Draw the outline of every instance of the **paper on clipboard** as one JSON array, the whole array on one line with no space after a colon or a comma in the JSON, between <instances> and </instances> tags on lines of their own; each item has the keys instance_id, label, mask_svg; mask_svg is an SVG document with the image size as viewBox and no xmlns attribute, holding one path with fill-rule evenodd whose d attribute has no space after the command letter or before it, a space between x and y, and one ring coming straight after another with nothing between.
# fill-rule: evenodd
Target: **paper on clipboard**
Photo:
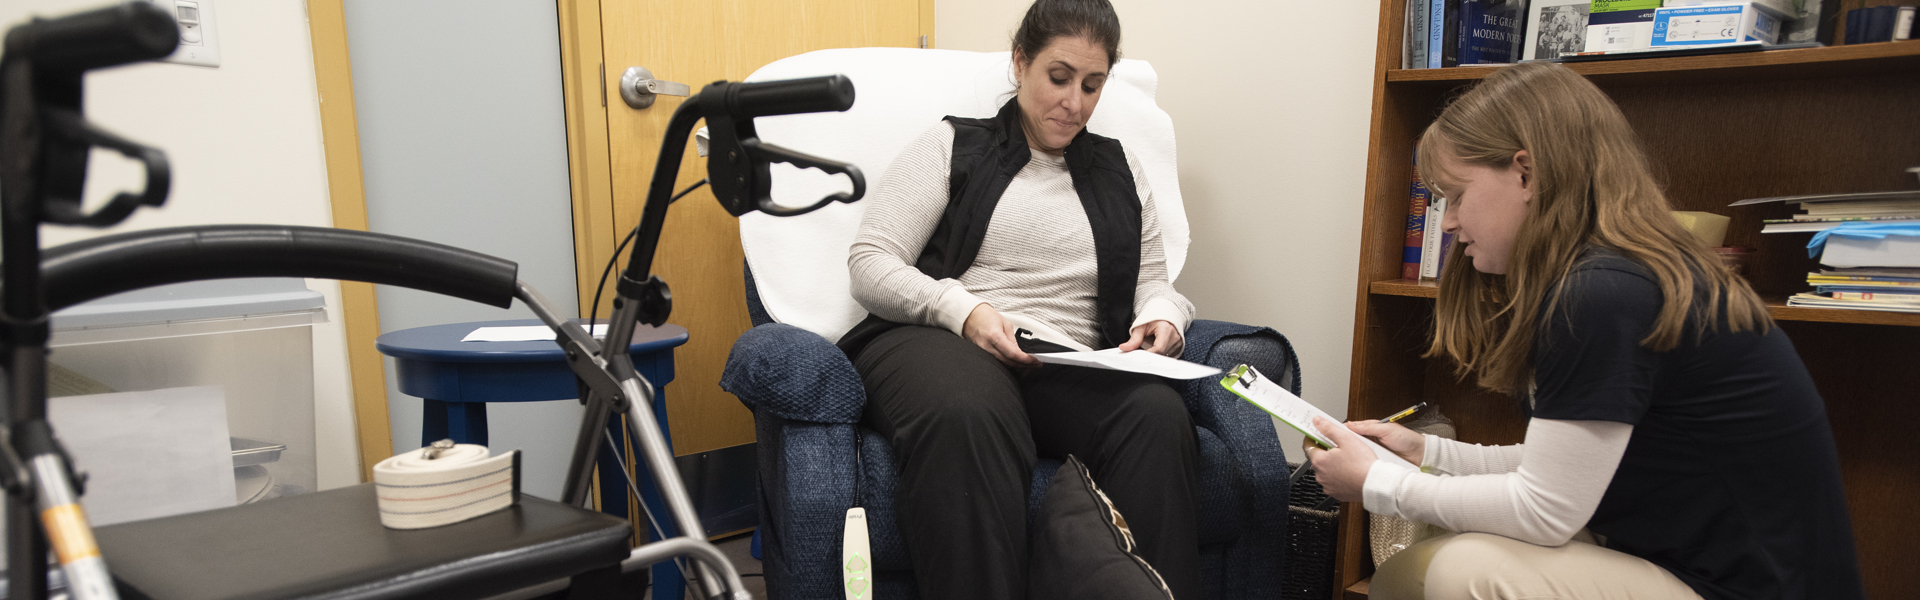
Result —
<instances>
[{"instance_id":1,"label":"paper on clipboard","mask_svg":"<svg viewBox=\"0 0 1920 600\"><path fill-rule=\"evenodd\" d=\"M1221 383L1225 388L1277 418L1325 447L1333 448L1338 446L1312 425L1312 417L1319 416L1336 423L1341 422L1323 411L1293 394L1264 376L1251 366L1242 364L1229 371ZM1362 441L1372 448L1378 459L1419 471L1419 467L1410 463L1371 440L1361 436Z\"/></svg>"}]
</instances>

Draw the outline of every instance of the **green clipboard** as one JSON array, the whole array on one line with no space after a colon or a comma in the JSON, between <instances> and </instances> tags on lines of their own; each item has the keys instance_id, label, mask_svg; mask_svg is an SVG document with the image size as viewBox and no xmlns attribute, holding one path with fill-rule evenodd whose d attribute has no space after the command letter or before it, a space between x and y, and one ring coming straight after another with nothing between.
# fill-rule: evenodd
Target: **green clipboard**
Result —
<instances>
[{"instance_id":1,"label":"green clipboard","mask_svg":"<svg viewBox=\"0 0 1920 600\"><path fill-rule=\"evenodd\" d=\"M1221 383L1227 390L1292 427L1325 448L1331 449L1339 446L1322 434L1311 423L1313 416L1320 416L1337 423L1339 421L1262 375L1250 365L1242 364L1230 370ZM1419 467L1410 463L1370 440L1362 437L1362 441L1374 451L1377 460L1382 460L1418 471Z\"/></svg>"},{"instance_id":2,"label":"green clipboard","mask_svg":"<svg viewBox=\"0 0 1920 600\"><path fill-rule=\"evenodd\" d=\"M1319 411L1261 374L1250 365L1241 364L1228 371L1221 383L1227 390L1289 425L1325 448L1335 448L1339 446L1320 433L1311 423L1311 419Z\"/></svg>"}]
</instances>

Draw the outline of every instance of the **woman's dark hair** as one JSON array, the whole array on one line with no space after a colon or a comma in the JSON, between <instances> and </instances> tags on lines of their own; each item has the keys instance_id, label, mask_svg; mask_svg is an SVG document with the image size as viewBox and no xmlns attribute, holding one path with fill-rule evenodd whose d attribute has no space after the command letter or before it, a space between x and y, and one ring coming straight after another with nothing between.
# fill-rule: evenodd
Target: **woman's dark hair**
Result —
<instances>
[{"instance_id":1,"label":"woman's dark hair","mask_svg":"<svg viewBox=\"0 0 1920 600\"><path fill-rule=\"evenodd\" d=\"M1037 0L1026 13L1019 28L1013 38L1013 52L1031 62L1041 50L1058 38L1084 36L1105 48L1109 58L1109 67L1119 58L1120 28L1118 17L1109 0Z\"/></svg>"}]
</instances>

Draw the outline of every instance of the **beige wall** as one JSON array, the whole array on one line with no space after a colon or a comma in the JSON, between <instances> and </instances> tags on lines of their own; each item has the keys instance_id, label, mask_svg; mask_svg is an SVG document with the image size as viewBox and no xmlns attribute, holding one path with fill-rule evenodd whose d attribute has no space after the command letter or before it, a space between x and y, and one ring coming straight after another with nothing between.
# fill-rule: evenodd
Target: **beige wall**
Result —
<instances>
[{"instance_id":1,"label":"beige wall","mask_svg":"<svg viewBox=\"0 0 1920 600\"><path fill-rule=\"evenodd\" d=\"M85 110L90 120L133 140L165 149L174 175L166 207L142 210L117 227L105 230L44 226L43 241L49 246L116 232L209 223L263 223L331 227L332 221L325 172L311 48L304 2L230 0L216 5L223 60L218 68L151 62L88 74ZM326 489L359 482L358 459L337 281L309 279L308 286L326 295L329 322L313 326L314 394L319 487ZM118 189L140 189L140 168L114 154L96 151L87 186L88 199L99 199ZM9 0L0 6L0 30L35 16L58 16L110 3L105 0Z\"/></svg>"},{"instance_id":2,"label":"beige wall","mask_svg":"<svg viewBox=\"0 0 1920 600\"><path fill-rule=\"evenodd\" d=\"M1123 25L1122 56L1149 61L1160 76L1158 103L1174 120L1179 148L1181 183L1194 239L1188 264L1176 286L1197 304L1201 317L1272 326L1289 337L1302 358L1303 397L1338 417L1345 414L1350 369L1355 285L1378 4L1365 0L1308 3L1265 0L1113 0ZM1004 51L1030 0L939 0L936 4L936 47L947 49ZM1298 434L1285 429L1290 459L1298 460Z\"/></svg>"}]
</instances>

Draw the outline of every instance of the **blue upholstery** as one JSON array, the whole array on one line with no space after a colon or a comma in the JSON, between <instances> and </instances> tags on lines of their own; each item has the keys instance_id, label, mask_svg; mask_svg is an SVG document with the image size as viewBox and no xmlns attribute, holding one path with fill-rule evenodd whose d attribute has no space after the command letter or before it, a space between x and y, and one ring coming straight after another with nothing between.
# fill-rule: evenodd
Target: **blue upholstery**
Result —
<instances>
[{"instance_id":1,"label":"blue upholstery","mask_svg":"<svg viewBox=\"0 0 1920 600\"><path fill-rule=\"evenodd\" d=\"M757 325L735 342L720 384L754 411L758 444L762 548L769 597L832 600L840 597L841 524L856 495L867 513L878 593L888 598L917 598L906 549L893 510L897 473L891 449L878 434L858 424L865 400L862 386L848 359L826 339L792 326L768 322L749 274L747 279L750 313ZM1176 383L1192 414L1200 450L1201 496L1198 500L1202 575L1208 598L1239 600L1280 598L1286 521L1287 461L1269 416L1226 391L1214 377ZM1286 338L1270 329L1201 319L1189 328L1184 359L1225 369L1247 362L1298 394L1299 367ZM1044 459L1034 474L1031 514L1060 462Z\"/></svg>"}]
</instances>

